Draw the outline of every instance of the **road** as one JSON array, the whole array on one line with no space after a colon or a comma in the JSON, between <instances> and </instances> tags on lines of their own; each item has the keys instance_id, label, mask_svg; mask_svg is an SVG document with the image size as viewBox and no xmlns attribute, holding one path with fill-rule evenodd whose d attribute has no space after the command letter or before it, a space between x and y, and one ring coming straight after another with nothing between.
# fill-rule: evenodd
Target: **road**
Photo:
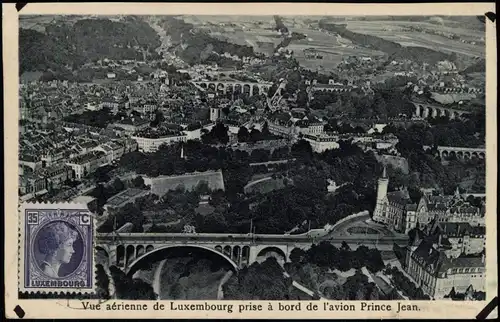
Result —
<instances>
[{"instance_id":1,"label":"road","mask_svg":"<svg viewBox=\"0 0 500 322\"><path fill-rule=\"evenodd\" d=\"M312 238L308 236L300 235L282 235L260 234L217 234L203 233L197 234L169 233L157 233L153 234L147 233L121 233L119 237L120 241L129 241L134 242L143 241L149 243L161 243L167 240L171 242L194 242L192 241L221 243L228 242L237 242L259 244L275 243L280 244L301 243L322 240L330 241L334 243L344 241L348 242L365 241L369 243L377 242L383 244L388 243L406 241L408 239L404 237L382 236L384 237L367 235L357 236L349 236L322 238ZM96 237L98 242L105 243L112 242L115 235L106 233L97 233Z\"/></svg>"}]
</instances>

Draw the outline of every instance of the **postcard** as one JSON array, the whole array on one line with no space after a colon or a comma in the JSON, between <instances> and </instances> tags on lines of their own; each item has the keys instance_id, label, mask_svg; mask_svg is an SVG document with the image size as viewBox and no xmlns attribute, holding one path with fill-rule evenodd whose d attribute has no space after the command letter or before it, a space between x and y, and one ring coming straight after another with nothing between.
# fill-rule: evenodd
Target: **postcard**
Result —
<instances>
[{"instance_id":1,"label":"postcard","mask_svg":"<svg viewBox=\"0 0 500 322\"><path fill-rule=\"evenodd\" d=\"M486 319L498 316L496 180L497 167L496 14L492 3L392 4L260 3L30 3L3 5L5 189L5 315L11 318L230 318L305 319L457 318Z\"/></svg>"}]
</instances>

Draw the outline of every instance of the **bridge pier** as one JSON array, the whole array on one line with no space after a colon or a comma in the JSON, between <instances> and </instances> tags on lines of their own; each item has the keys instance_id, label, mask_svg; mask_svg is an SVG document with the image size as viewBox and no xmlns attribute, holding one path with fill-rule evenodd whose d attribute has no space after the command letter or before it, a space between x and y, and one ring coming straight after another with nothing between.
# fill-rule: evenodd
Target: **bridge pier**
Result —
<instances>
[{"instance_id":1,"label":"bridge pier","mask_svg":"<svg viewBox=\"0 0 500 322\"><path fill-rule=\"evenodd\" d=\"M423 117L426 118L430 117L429 116L429 109L428 107L424 107L423 113Z\"/></svg>"},{"instance_id":2,"label":"bridge pier","mask_svg":"<svg viewBox=\"0 0 500 322\"><path fill-rule=\"evenodd\" d=\"M421 106L417 104L414 104L415 108L415 115L416 117L420 117L421 110Z\"/></svg>"}]
</instances>

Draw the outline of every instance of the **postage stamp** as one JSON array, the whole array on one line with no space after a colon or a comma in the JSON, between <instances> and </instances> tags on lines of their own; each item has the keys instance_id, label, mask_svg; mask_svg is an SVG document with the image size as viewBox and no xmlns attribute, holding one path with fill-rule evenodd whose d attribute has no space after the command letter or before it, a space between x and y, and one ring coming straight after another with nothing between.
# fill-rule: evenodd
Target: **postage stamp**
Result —
<instances>
[{"instance_id":1,"label":"postage stamp","mask_svg":"<svg viewBox=\"0 0 500 322\"><path fill-rule=\"evenodd\" d=\"M59 204L28 203L21 206L20 225L19 287L21 292L71 292L86 293L93 292L95 283L94 272L94 253L93 249L94 227L93 217L86 207L78 204L63 203Z\"/></svg>"}]
</instances>

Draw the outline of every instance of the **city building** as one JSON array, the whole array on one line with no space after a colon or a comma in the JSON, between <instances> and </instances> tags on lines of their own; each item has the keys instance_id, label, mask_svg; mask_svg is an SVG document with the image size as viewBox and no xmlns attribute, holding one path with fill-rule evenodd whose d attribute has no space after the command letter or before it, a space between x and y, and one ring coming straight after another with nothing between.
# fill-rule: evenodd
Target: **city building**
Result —
<instances>
[{"instance_id":1,"label":"city building","mask_svg":"<svg viewBox=\"0 0 500 322\"><path fill-rule=\"evenodd\" d=\"M100 145L93 150L97 151L101 151L105 153L107 157L107 162L110 163L119 160L124 153L124 147L116 142L111 141Z\"/></svg>"},{"instance_id":2,"label":"city building","mask_svg":"<svg viewBox=\"0 0 500 322\"><path fill-rule=\"evenodd\" d=\"M377 200L372 219L377 222L385 224L389 229L406 234L412 229L425 227L434 220L438 222L467 222L473 226L485 226L484 219L485 215L483 207L474 207L468 202L464 200L462 195L457 191L453 196L445 196L441 195L435 196L424 194L420 199L418 203L413 203L406 188L391 192L387 192L389 180L387 176L385 165L382 176L378 179Z\"/></svg>"},{"instance_id":3,"label":"city building","mask_svg":"<svg viewBox=\"0 0 500 322\"><path fill-rule=\"evenodd\" d=\"M434 243L417 232L407 248L405 270L413 279L421 289L433 299L441 299L448 295L453 290L459 293L464 293L471 287L477 291L485 291L485 271L484 254L475 257L467 256L453 257L449 258L439 245Z\"/></svg>"},{"instance_id":4,"label":"city building","mask_svg":"<svg viewBox=\"0 0 500 322\"><path fill-rule=\"evenodd\" d=\"M222 109L218 107L210 107L210 121L214 122L218 120L221 117Z\"/></svg>"},{"instance_id":5,"label":"city building","mask_svg":"<svg viewBox=\"0 0 500 322\"><path fill-rule=\"evenodd\" d=\"M442 247L447 247L443 250L448 257L456 258L463 254L468 255L481 253L485 248L485 226L471 226L468 222L457 223L453 222L453 223L448 222L446 223L434 221L428 230L430 235L437 244Z\"/></svg>"},{"instance_id":6,"label":"city building","mask_svg":"<svg viewBox=\"0 0 500 322\"><path fill-rule=\"evenodd\" d=\"M149 126L150 122L149 120L135 117L131 117L133 118L123 118L119 121L115 123L114 122L114 126L123 130L129 135L141 130L145 129Z\"/></svg>"},{"instance_id":7,"label":"city building","mask_svg":"<svg viewBox=\"0 0 500 322\"><path fill-rule=\"evenodd\" d=\"M85 154L76 157L68 161L66 164L73 170L75 179L80 180L90 174L96 171L99 167L108 163L107 157L105 153L101 151L92 151Z\"/></svg>"},{"instance_id":8,"label":"city building","mask_svg":"<svg viewBox=\"0 0 500 322\"><path fill-rule=\"evenodd\" d=\"M339 148L338 136L334 135L322 134L305 134L302 138L307 141L308 141L311 147L314 152L320 153L326 150Z\"/></svg>"},{"instance_id":9,"label":"city building","mask_svg":"<svg viewBox=\"0 0 500 322\"><path fill-rule=\"evenodd\" d=\"M138 147L139 151L144 152L153 152L157 151L160 146L164 144L168 144L167 145L179 142L183 142L187 141L187 136L185 133L177 131L169 131L171 130L160 128L162 129L148 129L139 132L132 136L131 138L137 142Z\"/></svg>"},{"instance_id":10,"label":"city building","mask_svg":"<svg viewBox=\"0 0 500 322\"><path fill-rule=\"evenodd\" d=\"M46 189L49 191L61 188L64 183L68 180L72 179L72 168L64 164L55 164L49 167L40 169L35 174L42 178L46 181Z\"/></svg>"}]
</instances>

